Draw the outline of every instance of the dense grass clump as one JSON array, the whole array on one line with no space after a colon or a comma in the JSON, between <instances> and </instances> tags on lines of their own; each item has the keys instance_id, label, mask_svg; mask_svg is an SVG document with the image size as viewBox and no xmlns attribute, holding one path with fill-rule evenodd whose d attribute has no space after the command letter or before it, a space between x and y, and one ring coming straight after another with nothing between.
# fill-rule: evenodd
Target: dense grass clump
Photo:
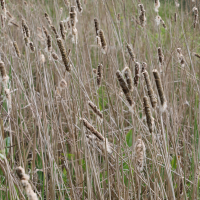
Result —
<instances>
[{"instance_id":1,"label":"dense grass clump","mask_svg":"<svg viewBox=\"0 0 200 200\"><path fill-rule=\"evenodd\" d=\"M102 200L157 199L200 199L200 142L199 138L200 124L200 69L199 4L193 0L184 1L142 0L32 0L25 1L16 0L0 0L0 83L0 112L0 199L5 200L42 200L97 199Z\"/></svg>"}]
</instances>

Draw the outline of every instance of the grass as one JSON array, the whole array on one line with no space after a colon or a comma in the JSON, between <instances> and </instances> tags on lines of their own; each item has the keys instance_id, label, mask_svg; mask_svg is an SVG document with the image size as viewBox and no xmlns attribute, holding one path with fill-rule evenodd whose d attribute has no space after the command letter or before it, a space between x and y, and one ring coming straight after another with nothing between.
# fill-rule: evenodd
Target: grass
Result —
<instances>
[{"instance_id":1,"label":"grass","mask_svg":"<svg viewBox=\"0 0 200 200\"><path fill-rule=\"evenodd\" d=\"M142 28L139 18L140 14L139 1L133 0L122 1L118 0L80 0L83 10L82 14L77 11L78 22L76 24L77 34L72 35L71 29L66 28L66 40L62 40L70 61L71 71L67 71L61 55L56 36L44 16L45 11L49 16L60 38L61 36L59 24L61 20L67 25L67 19L70 15L70 7L66 5L64 0L30 0L25 2L20 0L5 0L5 8L12 16L7 15L0 27L0 58L3 62L9 79L6 85L1 79L0 91L1 95L0 140L0 200L31 199L29 191L16 171L17 167L21 166L30 177L29 182L33 191L40 200L54 199L58 200L81 199L125 199L200 199L200 142L199 137L200 123L199 90L200 59L192 53L200 54L199 27L199 22L194 26L194 14L192 10L195 5L198 9L200 4L189 1L180 1L180 7L176 7L174 1L160 1L159 14L167 25L166 30L161 23L158 27L155 22L156 14L153 1L141 0L145 10L146 20L146 25ZM158 101L155 110L152 107L143 75L140 71L139 83L132 91L128 90L129 95L135 104L130 110L130 104L116 75L117 70L123 71L125 67L129 66L133 79L135 75L135 62L146 63L153 90ZM104 33L107 45L107 50L104 55L96 42L96 33L94 25L94 18L98 19L100 27ZM154 68L159 71L167 107L165 111L161 113L161 103L153 73ZM143 97L148 96L150 112L154 122L153 131L149 131L148 115L144 111ZM25 45L26 34L22 30L22 19L24 19L30 31L29 42L33 42L35 50L31 51L29 44ZM43 26L47 29L48 33L52 38L52 52L48 51ZM95 111L88 105L88 101L92 101L103 114L104 119L100 120ZM98 64L103 64L103 71L101 83L97 86L97 71ZM161 73L159 68L158 47L161 47L164 58ZM130 44L135 55L135 61L131 60L126 44ZM185 64L181 65L177 56L177 48L180 48ZM10 93L12 100L10 109L8 98L5 93L6 88L10 88ZM17 43L21 56L17 56L13 43ZM62 88L58 85L63 78L68 85ZM84 118L93 126L94 130L83 124ZM58 54L59 60L52 59L51 52ZM106 143L111 146L112 153L107 152ZM71 6L76 6L76 1L69 0ZM77 43L73 43L72 38L78 36ZM5 16L1 6L0 16ZM103 139L99 139L95 130L100 134ZM177 12L177 22L173 19ZM45 62L41 56L45 56ZM138 143L142 144L139 148Z\"/></svg>"}]
</instances>

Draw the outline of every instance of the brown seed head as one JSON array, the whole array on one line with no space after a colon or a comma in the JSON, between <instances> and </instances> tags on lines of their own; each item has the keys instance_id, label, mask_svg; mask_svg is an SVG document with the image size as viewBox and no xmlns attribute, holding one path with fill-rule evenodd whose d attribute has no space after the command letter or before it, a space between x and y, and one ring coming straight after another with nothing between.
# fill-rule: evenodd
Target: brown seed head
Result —
<instances>
[{"instance_id":1,"label":"brown seed head","mask_svg":"<svg viewBox=\"0 0 200 200\"><path fill-rule=\"evenodd\" d=\"M99 36L101 40L101 42L103 53L106 53L107 49L107 44L105 38L104 33L102 29L100 29L98 35L99 33Z\"/></svg>"},{"instance_id":2,"label":"brown seed head","mask_svg":"<svg viewBox=\"0 0 200 200\"><path fill-rule=\"evenodd\" d=\"M24 34L24 36L28 37L29 39L30 35L30 31L24 19L22 19L22 27Z\"/></svg>"},{"instance_id":3,"label":"brown seed head","mask_svg":"<svg viewBox=\"0 0 200 200\"><path fill-rule=\"evenodd\" d=\"M147 88L149 99L150 97L150 101L153 108L156 108L157 102L157 100L154 93L151 83L148 72L145 70L143 73Z\"/></svg>"},{"instance_id":4,"label":"brown seed head","mask_svg":"<svg viewBox=\"0 0 200 200\"><path fill-rule=\"evenodd\" d=\"M66 39L65 30L64 24L62 20L60 23L60 32L63 40L65 40Z\"/></svg>"},{"instance_id":5,"label":"brown seed head","mask_svg":"<svg viewBox=\"0 0 200 200\"><path fill-rule=\"evenodd\" d=\"M153 73L157 88L160 100L162 107L163 112L165 110L167 106L167 103L164 93L161 81L160 76L157 70L153 70Z\"/></svg>"},{"instance_id":6,"label":"brown seed head","mask_svg":"<svg viewBox=\"0 0 200 200\"><path fill-rule=\"evenodd\" d=\"M127 44L127 46L128 52L133 62L135 62L135 55L131 46L132 45Z\"/></svg>"},{"instance_id":7,"label":"brown seed head","mask_svg":"<svg viewBox=\"0 0 200 200\"><path fill-rule=\"evenodd\" d=\"M83 9L81 5L81 4L80 0L76 0L78 11L81 13Z\"/></svg>"},{"instance_id":8,"label":"brown seed head","mask_svg":"<svg viewBox=\"0 0 200 200\"><path fill-rule=\"evenodd\" d=\"M164 63L164 55L163 55L161 47L159 47L158 50L158 56L160 65L163 65Z\"/></svg>"},{"instance_id":9,"label":"brown seed head","mask_svg":"<svg viewBox=\"0 0 200 200\"><path fill-rule=\"evenodd\" d=\"M103 119L103 115L100 110L99 110L95 104L92 103L94 102L88 101L88 104L96 115L99 117L101 118L99 119Z\"/></svg>"},{"instance_id":10,"label":"brown seed head","mask_svg":"<svg viewBox=\"0 0 200 200\"><path fill-rule=\"evenodd\" d=\"M57 39L59 36L56 29L52 24L51 27L51 28L54 33Z\"/></svg>"},{"instance_id":11,"label":"brown seed head","mask_svg":"<svg viewBox=\"0 0 200 200\"><path fill-rule=\"evenodd\" d=\"M2 78L7 76L4 62L2 61L0 61L0 70Z\"/></svg>"},{"instance_id":12,"label":"brown seed head","mask_svg":"<svg viewBox=\"0 0 200 200\"><path fill-rule=\"evenodd\" d=\"M58 46L59 47L63 62L67 71L70 72L71 70L71 65L66 52L65 48L61 39L62 38L57 38L57 42Z\"/></svg>"},{"instance_id":13,"label":"brown seed head","mask_svg":"<svg viewBox=\"0 0 200 200\"><path fill-rule=\"evenodd\" d=\"M123 70L126 81L129 89L129 91L133 91L133 81L131 72L129 68L130 67L125 67L125 69Z\"/></svg>"},{"instance_id":14,"label":"brown seed head","mask_svg":"<svg viewBox=\"0 0 200 200\"><path fill-rule=\"evenodd\" d=\"M150 133L153 133L153 123L154 125L153 118L151 112L150 105L149 104L148 97L145 96L143 97L144 109L146 116L147 123Z\"/></svg>"},{"instance_id":15,"label":"brown seed head","mask_svg":"<svg viewBox=\"0 0 200 200\"><path fill-rule=\"evenodd\" d=\"M99 64L97 68L97 85L100 86L102 81L103 75L103 65L101 64Z\"/></svg>"},{"instance_id":16,"label":"brown seed head","mask_svg":"<svg viewBox=\"0 0 200 200\"><path fill-rule=\"evenodd\" d=\"M98 36L99 27L99 23L97 18L95 18L94 21L95 28L96 32L96 36Z\"/></svg>"},{"instance_id":17,"label":"brown seed head","mask_svg":"<svg viewBox=\"0 0 200 200\"><path fill-rule=\"evenodd\" d=\"M32 52L36 51L35 50L35 48L32 41L31 43L30 41L29 45Z\"/></svg>"},{"instance_id":18,"label":"brown seed head","mask_svg":"<svg viewBox=\"0 0 200 200\"><path fill-rule=\"evenodd\" d=\"M51 35L48 35L47 38L47 47L49 52L53 51L52 50L52 40Z\"/></svg>"},{"instance_id":19,"label":"brown seed head","mask_svg":"<svg viewBox=\"0 0 200 200\"><path fill-rule=\"evenodd\" d=\"M54 60L58 60L58 55L54 52L52 52L52 56Z\"/></svg>"},{"instance_id":20,"label":"brown seed head","mask_svg":"<svg viewBox=\"0 0 200 200\"><path fill-rule=\"evenodd\" d=\"M1 4L2 10L5 10L5 1L3 0L1 0Z\"/></svg>"},{"instance_id":21,"label":"brown seed head","mask_svg":"<svg viewBox=\"0 0 200 200\"><path fill-rule=\"evenodd\" d=\"M20 58L21 56L18 46L16 40L15 42L14 40L13 45L15 49L15 51L18 57Z\"/></svg>"},{"instance_id":22,"label":"brown seed head","mask_svg":"<svg viewBox=\"0 0 200 200\"><path fill-rule=\"evenodd\" d=\"M45 17L49 25L53 24L52 23L48 14L46 13L45 12Z\"/></svg>"},{"instance_id":23,"label":"brown seed head","mask_svg":"<svg viewBox=\"0 0 200 200\"><path fill-rule=\"evenodd\" d=\"M101 135L102 134L98 132L84 117L83 119L81 119L83 123L83 124L87 129L91 131L91 133L92 133L98 138L103 141L106 139Z\"/></svg>"},{"instance_id":24,"label":"brown seed head","mask_svg":"<svg viewBox=\"0 0 200 200\"><path fill-rule=\"evenodd\" d=\"M137 88L138 82L139 84L139 79L140 75L139 74L140 69L140 65L137 61L135 64L135 75L134 80L134 84Z\"/></svg>"},{"instance_id":25,"label":"brown seed head","mask_svg":"<svg viewBox=\"0 0 200 200\"><path fill-rule=\"evenodd\" d=\"M71 26L74 27L76 26L77 18L77 14L75 9L77 8L75 6L71 6L71 10L69 14L70 14L70 18Z\"/></svg>"},{"instance_id":26,"label":"brown seed head","mask_svg":"<svg viewBox=\"0 0 200 200\"><path fill-rule=\"evenodd\" d=\"M129 91L129 89L120 71L118 70L117 69L116 75L120 84L121 87L130 106L132 107L134 104L133 100L132 99L131 95Z\"/></svg>"},{"instance_id":27,"label":"brown seed head","mask_svg":"<svg viewBox=\"0 0 200 200\"><path fill-rule=\"evenodd\" d=\"M140 24L143 28L146 24L146 19L145 12L143 4L140 4L138 5L140 9L139 21L140 19Z\"/></svg>"}]
</instances>

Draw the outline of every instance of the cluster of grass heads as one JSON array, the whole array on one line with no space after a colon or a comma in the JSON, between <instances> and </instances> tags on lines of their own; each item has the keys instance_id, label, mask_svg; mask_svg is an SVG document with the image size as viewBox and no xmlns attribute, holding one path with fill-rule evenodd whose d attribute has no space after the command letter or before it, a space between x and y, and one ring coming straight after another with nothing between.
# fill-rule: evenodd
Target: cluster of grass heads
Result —
<instances>
[{"instance_id":1,"label":"cluster of grass heads","mask_svg":"<svg viewBox=\"0 0 200 200\"><path fill-rule=\"evenodd\" d=\"M1 0L0 53L0 60L4 62L9 80L7 84L12 99L10 108L8 97L5 92L5 84L0 84L0 111L0 200L31 199L30 194L23 182L16 172L16 168L21 166L30 177L28 181L33 191L39 199L49 200L88 199L114 199L200 199L200 142L199 138L200 122L200 79L200 58L199 20L194 29L194 7L199 8L197 1L187 0L161 1L158 13L154 10L154 1L143 0L18 0ZM130 70L131 76L134 80L136 61L140 64L138 84L131 83L133 87L133 91L124 92L116 75L117 70L122 71L127 66ZM144 97L150 95L141 69L144 62L157 100L157 106L153 109L150 103L148 109L153 118L149 119L143 101ZM102 48L98 46L94 22L94 18L98 19L99 27L103 32L106 42L106 50L102 53ZM162 105L154 76L153 70L158 70L167 106L165 110L161 109ZM79 1L83 10L81 13L76 9L78 20L73 27L70 20L71 6L76 6ZM66 51L64 55L57 41L62 35L60 28L60 21L64 22L66 38L61 40ZM141 13L139 4L143 4L145 10L146 24L141 26ZM51 52L47 47L47 38L44 31L44 26L52 40ZM97 112L87 104L90 100L102 114L102 119L98 116ZM103 65L100 83L97 83L99 63ZM84 118L101 136L100 140L93 130L83 123ZM131 58L127 49L127 43L131 46L136 60ZM160 64L158 54L158 47L161 47L164 63ZM66 64L63 59L63 55L69 60L71 71L66 71ZM177 52L177 48L181 48L181 55L184 61L184 65L180 63L180 56ZM158 14L164 21L157 25L155 19ZM30 32L30 36L27 36L26 29L22 23L23 18ZM16 41L21 56L19 56L12 42ZM132 99L134 105L130 108L128 98ZM148 126L153 120L153 132ZM49 17L51 25L45 17L45 12ZM52 53L56 54L58 58L53 58ZM111 153L106 145L112 149ZM53 31L52 25L57 32Z\"/></svg>"}]
</instances>

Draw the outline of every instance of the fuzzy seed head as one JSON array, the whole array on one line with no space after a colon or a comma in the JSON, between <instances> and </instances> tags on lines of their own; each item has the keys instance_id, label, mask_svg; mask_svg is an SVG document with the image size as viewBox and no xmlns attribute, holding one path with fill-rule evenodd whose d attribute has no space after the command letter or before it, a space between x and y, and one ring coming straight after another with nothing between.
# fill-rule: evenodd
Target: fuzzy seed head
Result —
<instances>
[{"instance_id":1,"label":"fuzzy seed head","mask_svg":"<svg viewBox=\"0 0 200 200\"><path fill-rule=\"evenodd\" d=\"M102 29L100 29L98 33L99 36L101 40L102 52L103 53L105 54L107 51L107 45L104 33Z\"/></svg>"},{"instance_id":2,"label":"fuzzy seed head","mask_svg":"<svg viewBox=\"0 0 200 200\"><path fill-rule=\"evenodd\" d=\"M143 73L147 88L149 99L150 97L150 101L153 108L156 108L157 104L157 100L154 93L151 83L148 72L145 70Z\"/></svg>"},{"instance_id":3,"label":"fuzzy seed head","mask_svg":"<svg viewBox=\"0 0 200 200\"><path fill-rule=\"evenodd\" d=\"M62 60L64 64L67 71L70 72L71 70L71 65L66 52L65 48L61 39L62 38L57 38L57 43L60 50L61 56L62 56Z\"/></svg>"},{"instance_id":4,"label":"fuzzy seed head","mask_svg":"<svg viewBox=\"0 0 200 200\"><path fill-rule=\"evenodd\" d=\"M123 69L124 74L127 84L129 91L133 91L133 81L131 72L129 68L130 67L125 67L124 71Z\"/></svg>"},{"instance_id":5,"label":"fuzzy seed head","mask_svg":"<svg viewBox=\"0 0 200 200\"><path fill-rule=\"evenodd\" d=\"M18 46L16 40L15 42L14 40L13 45L15 49L15 51L18 57L20 58L21 56Z\"/></svg>"},{"instance_id":6,"label":"fuzzy seed head","mask_svg":"<svg viewBox=\"0 0 200 200\"><path fill-rule=\"evenodd\" d=\"M137 61L135 64L135 75L134 80L134 84L137 88L138 82L139 84L139 80L140 74L139 76L140 70L140 65Z\"/></svg>"},{"instance_id":7,"label":"fuzzy seed head","mask_svg":"<svg viewBox=\"0 0 200 200\"><path fill-rule=\"evenodd\" d=\"M99 64L97 70L97 85L100 86L102 81L103 75L103 65L101 64Z\"/></svg>"},{"instance_id":8,"label":"fuzzy seed head","mask_svg":"<svg viewBox=\"0 0 200 200\"><path fill-rule=\"evenodd\" d=\"M128 52L133 62L135 62L135 55L132 48L130 44L127 44L127 46Z\"/></svg>"},{"instance_id":9,"label":"fuzzy seed head","mask_svg":"<svg viewBox=\"0 0 200 200\"><path fill-rule=\"evenodd\" d=\"M135 157L136 167L138 172L142 172L144 167L144 164L146 156L146 150L145 145L141 138L138 138L135 144L135 149L134 147L135 153Z\"/></svg>"},{"instance_id":10,"label":"fuzzy seed head","mask_svg":"<svg viewBox=\"0 0 200 200\"><path fill-rule=\"evenodd\" d=\"M148 97L144 96L143 99L144 110L145 112L147 123L149 130L150 133L153 133L153 127L154 123L153 118L151 112L150 105L149 104Z\"/></svg>"},{"instance_id":11,"label":"fuzzy seed head","mask_svg":"<svg viewBox=\"0 0 200 200\"><path fill-rule=\"evenodd\" d=\"M166 107L167 107L167 103L164 93L162 85L160 76L157 70L153 70L153 73L157 88L157 89L159 96L161 104L161 111L165 111Z\"/></svg>"},{"instance_id":12,"label":"fuzzy seed head","mask_svg":"<svg viewBox=\"0 0 200 200\"><path fill-rule=\"evenodd\" d=\"M96 34L97 37L98 35L99 27L99 23L97 18L95 18L94 21L95 28Z\"/></svg>"},{"instance_id":13,"label":"fuzzy seed head","mask_svg":"<svg viewBox=\"0 0 200 200\"><path fill-rule=\"evenodd\" d=\"M81 13L83 10L83 8L82 8L80 0L76 0L77 7L79 12Z\"/></svg>"}]
</instances>

